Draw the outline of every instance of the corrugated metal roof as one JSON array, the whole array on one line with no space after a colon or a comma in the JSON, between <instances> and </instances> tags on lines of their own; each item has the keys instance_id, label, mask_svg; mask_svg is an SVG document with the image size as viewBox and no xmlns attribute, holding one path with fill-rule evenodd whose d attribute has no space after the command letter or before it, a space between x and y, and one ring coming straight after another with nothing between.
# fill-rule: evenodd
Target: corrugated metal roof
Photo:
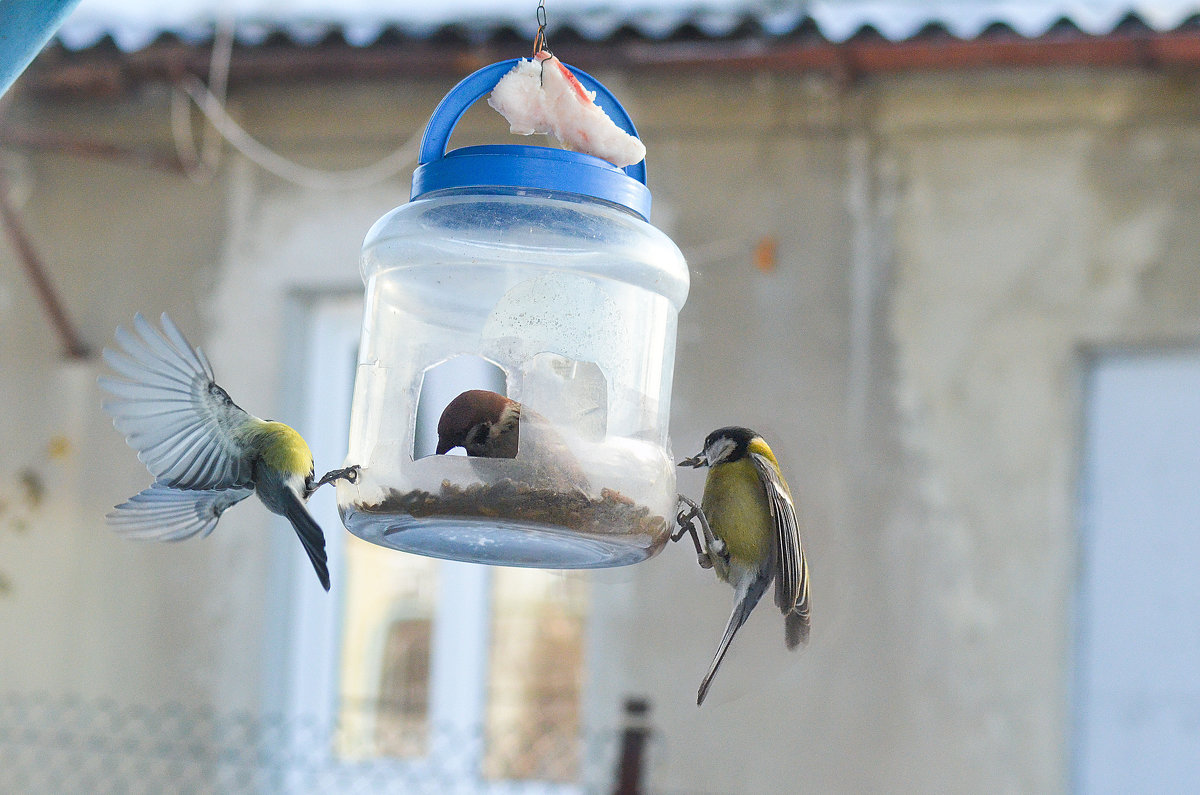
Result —
<instances>
[{"instance_id":1,"label":"corrugated metal roof","mask_svg":"<svg viewBox=\"0 0 1200 795\"><path fill-rule=\"evenodd\" d=\"M838 43L870 29L892 41L907 40L934 26L962 39L973 39L993 26L1003 26L1027 38L1037 38L1062 22L1090 35L1104 35L1131 18L1156 31L1173 30L1200 16L1200 0L834 0L546 0L550 36L567 29L587 40L603 40L624 29L654 40L668 38L686 28L712 38L728 37L750 26L768 36L785 36L810 23L823 38ZM418 3L393 0L83 0L56 36L68 50L86 49L110 37L121 50L136 51L167 35L193 44L209 41L218 24L232 24L238 42L252 46L278 34L303 47L338 34L353 46L369 46L390 30L407 38L424 39L450 31L480 42L507 30L531 38L536 30L534 1L505 0L424 0Z\"/></svg>"}]
</instances>

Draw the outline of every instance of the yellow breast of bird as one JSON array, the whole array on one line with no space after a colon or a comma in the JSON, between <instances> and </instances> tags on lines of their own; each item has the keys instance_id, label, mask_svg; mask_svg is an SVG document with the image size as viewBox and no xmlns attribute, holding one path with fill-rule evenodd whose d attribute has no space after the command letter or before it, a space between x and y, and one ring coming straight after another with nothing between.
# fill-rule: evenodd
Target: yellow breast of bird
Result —
<instances>
[{"instance_id":1,"label":"yellow breast of bird","mask_svg":"<svg viewBox=\"0 0 1200 795\"><path fill-rule=\"evenodd\" d=\"M736 461L720 464L711 468L706 479L702 508L714 534L725 543L731 559L747 563L762 560L768 555L772 541L773 527L765 491L752 462L746 458Z\"/></svg>"},{"instance_id":2,"label":"yellow breast of bird","mask_svg":"<svg viewBox=\"0 0 1200 795\"><path fill-rule=\"evenodd\" d=\"M262 430L265 436L270 437L270 443L264 446L262 457L265 464L274 469L286 472L303 473L309 471L313 465L312 453L302 436L295 430L283 423L275 422L265 422Z\"/></svg>"}]
</instances>

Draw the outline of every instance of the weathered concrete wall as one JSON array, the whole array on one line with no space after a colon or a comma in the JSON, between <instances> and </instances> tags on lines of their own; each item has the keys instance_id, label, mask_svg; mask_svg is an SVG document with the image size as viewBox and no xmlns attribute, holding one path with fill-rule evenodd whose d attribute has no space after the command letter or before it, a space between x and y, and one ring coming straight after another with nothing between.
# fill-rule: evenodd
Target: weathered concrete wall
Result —
<instances>
[{"instance_id":1,"label":"weathered concrete wall","mask_svg":"<svg viewBox=\"0 0 1200 795\"><path fill-rule=\"evenodd\" d=\"M961 764L930 784L980 780L1027 792L1065 786L1069 736L1068 692L1076 563L1075 519L1082 365L1089 347L1196 343L1200 324L1200 275L1195 260L1197 131L1184 122L1194 111L1192 94L1176 82L1068 72L1044 83L1030 74L979 82L974 95L958 102L964 120L939 119L938 108L956 93L943 79L908 86L902 113L881 102L880 125L899 176L889 330L893 340L898 433L910 462L905 479L922 521L911 527L893 527L889 538L897 564L927 576L912 578L902 595L927 620L910 637L917 674L936 689L920 699L941 728L960 738ZM930 732L916 731L915 756L930 757L938 745ZM1056 96L1061 104L1057 118L1046 111ZM920 660L919 647L942 649ZM938 135L918 133L934 121Z\"/></svg>"},{"instance_id":2,"label":"weathered concrete wall","mask_svg":"<svg viewBox=\"0 0 1200 795\"><path fill-rule=\"evenodd\" d=\"M705 707L697 711L693 695L731 607L731 592L696 567L686 544L630 571L615 602L598 607L611 636L593 638L590 700L613 705L629 691L651 697L659 739L651 750L653 790L664 793L1057 791L1067 785L1080 365L1090 346L1196 342L1200 337L1198 81L1135 72L974 72L876 80L842 91L819 79L766 74L672 76L599 75L625 102L647 141L656 220L691 257L694 289L681 318L672 432L677 455L694 453L708 430L732 422L758 428L777 448L801 505L813 575L814 633L808 650L787 654L778 617L766 603L739 636ZM68 374L9 249L0 247L0 406L0 479L33 464L53 489L27 534L0 533L0 565L15 587L0 603L0 690L66 692L148 703L175 700L227 709L257 709L269 684L263 638L281 618L271 573L291 550L258 505L231 512L208 541L149 547L115 539L101 523L106 508L145 485L146 474L99 410L95 363ZM256 413L284 418L295 400L288 309L300 294L357 289L356 250L372 219L408 195L404 177L356 195L299 190L233 157L210 184L123 166L37 154L12 161L30 190L23 212L88 341L99 347L136 311L168 311L207 349L228 389ZM301 90L238 89L231 100L244 125L270 145L316 166L363 165L403 141L450 85L318 86ZM166 96L152 92L126 103L17 104L28 123L116 140L168 145ZM473 111L456 145L495 137L493 118ZM779 240L776 270L755 269L750 250L763 235ZM64 463L46 458L45 443L66 431L75 454ZM701 473L684 473L680 489L700 496Z\"/></svg>"}]
</instances>

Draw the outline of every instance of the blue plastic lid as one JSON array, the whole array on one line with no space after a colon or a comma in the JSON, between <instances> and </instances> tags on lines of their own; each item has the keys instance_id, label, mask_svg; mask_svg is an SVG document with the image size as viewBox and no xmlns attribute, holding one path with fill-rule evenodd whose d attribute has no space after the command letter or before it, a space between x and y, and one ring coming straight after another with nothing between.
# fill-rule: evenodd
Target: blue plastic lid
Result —
<instances>
[{"instance_id":1,"label":"blue plastic lid","mask_svg":"<svg viewBox=\"0 0 1200 795\"><path fill-rule=\"evenodd\" d=\"M596 198L625 207L648 221L652 197L645 183L645 161L622 169L599 157L572 151L529 145L494 145L465 147L445 152L452 131L467 109L491 90L522 59L512 59L484 67L463 80L443 98L432 115L423 136L419 164L413 175L411 199L439 190L465 188L521 188L554 191ZM607 88L586 73L567 66L584 87L596 93L596 102L617 125L631 135L638 136L629 115Z\"/></svg>"}]
</instances>

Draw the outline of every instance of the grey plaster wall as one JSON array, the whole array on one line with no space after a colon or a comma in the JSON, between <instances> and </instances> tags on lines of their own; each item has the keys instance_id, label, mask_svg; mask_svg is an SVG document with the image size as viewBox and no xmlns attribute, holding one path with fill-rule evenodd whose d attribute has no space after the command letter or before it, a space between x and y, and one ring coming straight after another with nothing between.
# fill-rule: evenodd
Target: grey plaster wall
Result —
<instances>
[{"instance_id":1,"label":"grey plaster wall","mask_svg":"<svg viewBox=\"0 0 1200 795\"><path fill-rule=\"evenodd\" d=\"M808 650L786 653L779 618L766 603L741 634L704 709L694 707L694 692L726 620L732 597L679 546L623 575L608 604L602 579L593 590L604 630L592 638L589 700L613 706L628 692L650 696L659 739L651 748L652 789L660 793L1060 791L1067 786L1081 369L1096 346L1195 345L1200 338L1200 270L1196 266L1200 202L1200 86L1190 75L1061 71L911 75L840 88L819 78L765 74L598 75L624 100L648 144L656 220L690 256L694 286L680 323L672 428L676 454L693 454L709 429L734 422L760 429L777 449L800 503L813 575L814 633ZM69 693L151 704L172 700L219 709L259 709L272 685L267 642L282 616L279 571L293 550L258 505L231 512L211 539L163 547L114 539L101 522L106 508L144 486L147 475L98 409L97 362L65 366L8 247L0 244L0 475L8 494L20 469L33 466L50 489L23 534L0 527L0 566L14 586L0 601L0 691ZM295 189L233 155L211 182L55 155L4 152L4 162L23 187L27 222L87 340L98 348L136 311L169 311L209 352L226 386L254 412L283 419L295 408L293 307L306 295L357 289L356 250L372 219L408 195L405 176L355 196ZM231 105L246 127L270 145L313 166L364 165L409 137L450 82L238 88ZM150 90L118 102L18 100L14 112L23 123L137 144L169 146L166 94ZM499 136L488 114L471 112L457 144ZM777 268L756 270L750 252L764 235L778 240ZM684 472L680 488L699 497L701 474ZM51 458L46 446L62 435L71 453Z\"/></svg>"}]
</instances>

